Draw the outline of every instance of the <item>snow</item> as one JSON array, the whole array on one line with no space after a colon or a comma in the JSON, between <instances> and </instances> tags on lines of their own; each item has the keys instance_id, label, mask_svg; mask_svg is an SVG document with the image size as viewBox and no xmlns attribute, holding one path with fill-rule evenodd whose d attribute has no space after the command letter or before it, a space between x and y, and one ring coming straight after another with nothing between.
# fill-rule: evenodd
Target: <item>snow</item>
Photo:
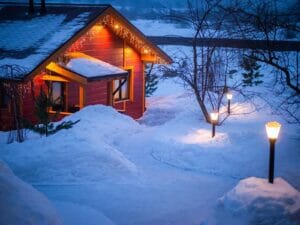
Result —
<instances>
[{"instance_id":1,"label":"snow","mask_svg":"<svg viewBox=\"0 0 300 225\"><path fill-rule=\"evenodd\" d=\"M10 65L17 65L25 69L28 73L36 67L42 61L46 58L63 43L73 36L73 35L85 25L88 20L90 13L86 12L80 14L75 18L71 20L67 19L67 15L57 14L49 14L37 17L27 20L5 20L0 22L0 49L6 50L2 55L0 62L0 66L9 64ZM5 53L7 51L19 53L19 55L15 57ZM35 32L36 30L40 30L43 29L43 32Z\"/></svg>"},{"instance_id":2,"label":"snow","mask_svg":"<svg viewBox=\"0 0 300 225\"><path fill-rule=\"evenodd\" d=\"M173 23L168 23L164 21L160 20L150 20L139 19L135 20L130 21L146 35L153 36L173 36L192 37L193 35L193 30L188 27L179 24ZM176 35L173 34L175 33Z\"/></svg>"},{"instance_id":3,"label":"snow","mask_svg":"<svg viewBox=\"0 0 300 225\"><path fill-rule=\"evenodd\" d=\"M0 218L0 224L19 225L60 225L62 224L56 211L54 208L44 195L37 191L30 185L25 183L13 174L13 173L0 159L0 209L1 213Z\"/></svg>"},{"instance_id":4,"label":"snow","mask_svg":"<svg viewBox=\"0 0 300 225\"><path fill-rule=\"evenodd\" d=\"M134 127L136 126L136 122L130 118L122 116L110 108L98 105L100 106L87 107L79 112L64 119L69 120L76 121L80 119L79 123L75 125L73 129L63 131L47 138L34 139L26 141L22 144L16 143L9 145L3 150L4 155L3 159L8 162L15 172L23 179L32 183L70 183L93 182L105 179L122 179L122 176L129 176L135 173L135 165L131 162L119 151L109 143L124 138L120 135L124 132L134 132ZM122 126L122 129L118 129L117 124ZM113 134L113 138L109 137ZM30 154L27 150L30 149Z\"/></svg>"},{"instance_id":5,"label":"snow","mask_svg":"<svg viewBox=\"0 0 300 225\"><path fill-rule=\"evenodd\" d=\"M237 186L227 193L224 197L220 198L220 204L227 210L235 214L239 214L243 213L252 214L255 219L260 218L260 224L272 224L276 221L285 219L285 217L292 217L300 222L300 192L298 191L283 179L279 177L275 179L273 184L268 183L267 179L253 177L249 177L240 181Z\"/></svg>"},{"instance_id":6,"label":"snow","mask_svg":"<svg viewBox=\"0 0 300 225\"><path fill-rule=\"evenodd\" d=\"M8 21L0 24L1 33L4 34L0 43L0 48L7 50L11 50L20 51L24 50L28 48L33 48L37 42L41 42L44 38L51 34L56 32L57 28L62 25L65 19L66 15L44 15L46 16L33 18L31 20L23 21ZM47 28L47 32L31 32L34 30L39 30L42 23ZM15 39L15 35L23 38L21 42L20 39Z\"/></svg>"},{"instance_id":7,"label":"snow","mask_svg":"<svg viewBox=\"0 0 300 225\"><path fill-rule=\"evenodd\" d=\"M100 224L147 225L153 224L162 225L168 224L177 225L197 225L201 224L210 225L229 224L233 225L264 224L272 224L259 214L238 216L231 212L235 209L220 206L219 199L235 187L242 180L252 177L266 178L268 173L269 145L264 128L266 121L277 120L283 125L276 145L275 168L275 184L279 194L272 189L269 196L264 195L268 202L283 204L288 213L281 208L278 224L283 225L299 224L299 218L295 216L298 207L285 198L281 201L279 196L285 192L292 194L291 184L295 190L300 190L300 155L299 148L300 142L299 129L296 125L288 124L280 117L273 114L269 107L258 100L259 110L250 102L245 102L236 92L232 101L232 115L220 126L216 126L216 137L211 139L211 125L205 122L193 96L181 86L178 80L172 79L160 80L157 91L154 96L147 99L147 110L143 117L136 121L108 107L98 105L86 107L63 120L81 120L71 129L61 131L50 137L37 137L29 133L28 138L24 143L5 144L5 132L0 132L0 158L5 161L20 178L32 184L54 204L66 225L74 225L82 223L94 225L96 220L104 222ZM260 186L250 190L261 196ZM256 207L256 203L249 200L249 207ZM226 100L221 109L226 114ZM266 214L274 215L271 209ZM261 217L265 223L257 222ZM249 180L257 185L256 179Z\"/></svg>"},{"instance_id":8,"label":"snow","mask_svg":"<svg viewBox=\"0 0 300 225\"><path fill-rule=\"evenodd\" d=\"M128 72L118 67L112 65L103 61L96 59L76 58L72 58L66 65L67 68L86 77L90 78L95 77L111 75L121 74L125 74Z\"/></svg>"},{"instance_id":9,"label":"snow","mask_svg":"<svg viewBox=\"0 0 300 225\"><path fill-rule=\"evenodd\" d=\"M54 202L55 206L56 206L63 216L62 220L64 224L65 225L79 225L86 224L87 222L87 217L90 225L114 225L114 223L100 212L90 207L84 206L77 204L66 202ZM75 220L74 215L77 215Z\"/></svg>"}]
</instances>

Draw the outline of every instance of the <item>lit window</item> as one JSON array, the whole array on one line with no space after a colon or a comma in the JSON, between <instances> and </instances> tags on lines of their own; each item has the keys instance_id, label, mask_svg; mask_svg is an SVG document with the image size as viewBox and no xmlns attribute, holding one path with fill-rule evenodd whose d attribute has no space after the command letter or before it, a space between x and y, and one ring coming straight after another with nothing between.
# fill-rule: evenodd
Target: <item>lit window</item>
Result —
<instances>
[{"instance_id":1,"label":"lit window","mask_svg":"<svg viewBox=\"0 0 300 225\"><path fill-rule=\"evenodd\" d=\"M51 90L50 88L51 99L53 103L52 110L55 111L65 111L66 96L65 95L66 84L62 82L51 82L50 85Z\"/></svg>"},{"instance_id":2,"label":"lit window","mask_svg":"<svg viewBox=\"0 0 300 225\"><path fill-rule=\"evenodd\" d=\"M113 81L113 86L114 100L117 101L125 100L129 99L129 86L128 79L126 78L120 78Z\"/></svg>"}]
</instances>

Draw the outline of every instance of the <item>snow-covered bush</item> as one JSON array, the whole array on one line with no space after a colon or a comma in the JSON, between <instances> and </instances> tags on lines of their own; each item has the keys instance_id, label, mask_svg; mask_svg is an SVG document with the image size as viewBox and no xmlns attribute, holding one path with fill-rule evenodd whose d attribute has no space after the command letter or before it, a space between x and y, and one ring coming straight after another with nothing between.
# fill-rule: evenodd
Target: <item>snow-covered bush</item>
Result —
<instances>
[{"instance_id":1,"label":"snow-covered bush","mask_svg":"<svg viewBox=\"0 0 300 225\"><path fill-rule=\"evenodd\" d=\"M273 184L268 183L267 179L263 179L254 177L250 177L239 182L237 186L230 191L223 197L219 199L221 205L223 205L226 210L236 215L244 215L246 214L251 217L252 224L259 224L263 225L272 224L298 224L293 222L300 222L300 193L282 178L276 178Z\"/></svg>"}]
</instances>

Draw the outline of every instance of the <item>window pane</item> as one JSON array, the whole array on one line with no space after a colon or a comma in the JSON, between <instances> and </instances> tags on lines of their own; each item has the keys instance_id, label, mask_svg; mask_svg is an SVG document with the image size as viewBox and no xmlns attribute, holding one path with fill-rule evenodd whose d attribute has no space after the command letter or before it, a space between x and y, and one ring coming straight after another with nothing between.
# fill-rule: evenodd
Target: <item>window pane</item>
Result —
<instances>
[{"instance_id":1,"label":"window pane","mask_svg":"<svg viewBox=\"0 0 300 225\"><path fill-rule=\"evenodd\" d=\"M119 85L119 80L114 80L113 91L114 92L118 89ZM119 94L120 95L119 91L115 93L114 96L114 100L118 100L120 98Z\"/></svg>"},{"instance_id":2,"label":"window pane","mask_svg":"<svg viewBox=\"0 0 300 225\"><path fill-rule=\"evenodd\" d=\"M122 99L127 99L128 97L128 81L126 81L123 85L121 89L121 93ZM122 79L122 81L123 83L125 79Z\"/></svg>"},{"instance_id":3,"label":"window pane","mask_svg":"<svg viewBox=\"0 0 300 225\"><path fill-rule=\"evenodd\" d=\"M58 82L53 82L52 85L52 98L55 104L61 104L62 102L62 83Z\"/></svg>"},{"instance_id":4,"label":"window pane","mask_svg":"<svg viewBox=\"0 0 300 225\"><path fill-rule=\"evenodd\" d=\"M66 109L65 102L65 98L66 96L64 94L65 86L66 84L62 82L52 82L52 99L53 103L52 110L57 111L65 111Z\"/></svg>"},{"instance_id":5,"label":"window pane","mask_svg":"<svg viewBox=\"0 0 300 225\"><path fill-rule=\"evenodd\" d=\"M119 86L119 80L114 80L113 88L114 86L113 91L113 92L116 91Z\"/></svg>"}]
</instances>

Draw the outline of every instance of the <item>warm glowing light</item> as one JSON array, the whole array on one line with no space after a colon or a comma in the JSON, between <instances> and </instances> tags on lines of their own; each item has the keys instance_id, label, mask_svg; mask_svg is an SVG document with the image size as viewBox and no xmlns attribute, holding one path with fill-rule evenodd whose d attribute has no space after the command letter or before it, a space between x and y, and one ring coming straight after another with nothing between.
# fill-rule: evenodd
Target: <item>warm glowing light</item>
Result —
<instances>
[{"instance_id":1,"label":"warm glowing light","mask_svg":"<svg viewBox=\"0 0 300 225\"><path fill-rule=\"evenodd\" d=\"M119 29L119 25L117 24L115 24L114 27L115 29Z\"/></svg>"},{"instance_id":2,"label":"warm glowing light","mask_svg":"<svg viewBox=\"0 0 300 225\"><path fill-rule=\"evenodd\" d=\"M277 139L278 136L280 131L281 125L281 124L275 121L271 121L273 122L268 122L266 125L266 129L267 135L269 139Z\"/></svg>"},{"instance_id":3,"label":"warm glowing light","mask_svg":"<svg viewBox=\"0 0 300 225\"><path fill-rule=\"evenodd\" d=\"M214 122L218 121L218 116L219 116L218 112L211 112L210 115L212 121Z\"/></svg>"},{"instance_id":4,"label":"warm glowing light","mask_svg":"<svg viewBox=\"0 0 300 225\"><path fill-rule=\"evenodd\" d=\"M144 54L148 54L149 52L149 50L148 49L144 49L143 52Z\"/></svg>"},{"instance_id":5,"label":"warm glowing light","mask_svg":"<svg viewBox=\"0 0 300 225\"><path fill-rule=\"evenodd\" d=\"M228 100L231 100L233 96L231 92L227 92L226 96Z\"/></svg>"}]
</instances>

